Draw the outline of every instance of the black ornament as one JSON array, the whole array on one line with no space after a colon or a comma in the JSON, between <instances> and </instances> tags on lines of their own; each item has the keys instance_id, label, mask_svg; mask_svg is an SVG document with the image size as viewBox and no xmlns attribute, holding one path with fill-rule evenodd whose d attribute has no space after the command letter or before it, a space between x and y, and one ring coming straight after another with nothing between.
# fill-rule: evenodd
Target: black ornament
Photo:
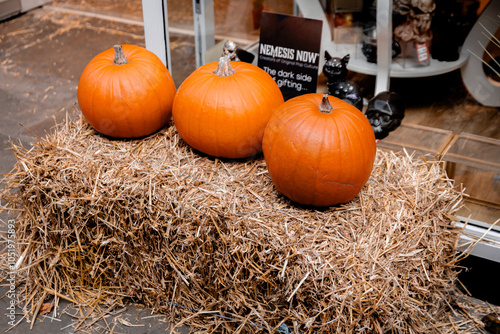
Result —
<instances>
[{"instance_id":1,"label":"black ornament","mask_svg":"<svg viewBox=\"0 0 500 334\"><path fill-rule=\"evenodd\" d=\"M460 48L463 44L467 34L470 29L467 23L466 17L462 14L464 11L463 4L458 2L457 0L442 0L437 3L434 17L433 17L431 29L433 34L433 38L430 50L432 58L442 61L455 61L459 59L460 55ZM479 6L479 2L476 2L477 6ZM477 7L473 9L477 11Z\"/></svg>"},{"instance_id":2,"label":"black ornament","mask_svg":"<svg viewBox=\"0 0 500 334\"><path fill-rule=\"evenodd\" d=\"M372 24L373 25L367 25L364 30L363 35L363 39L361 43L362 46L361 49L362 52L370 63L377 63L377 45L376 26ZM400 54L402 50L400 45L393 37L392 46L392 58L394 58Z\"/></svg>"},{"instance_id":3,"label":"black ornament","mask_svg":"<svg viewBox=\"0 0 500 334\"><path fill-rule=\"evenodd\" d=\"M364 41L362 41L362 46L361 50L363 54L366 58L368 62L373 63L377 63L377 46L375 43L371 43Z\"/></svg>"},{"instance_id":4,"label":"black ornament","mask_svg":"<svg viewBox=\"0 0 500 334\"><path fill-rule=\"evenodd\" d=\"M363 100L358 86L353 82L346 79L348 72L347 65L350 59L350 55L348 54L342 58L335 57L331 57L327 50L325 53L326 64L323 67L323 72L327 78L328 93L353 105L361 111L363 107Z\"/></svg>"},{"instance_id":5,"label":"black ornament","mask_svg":"<svg viewBox=\"0 0 500 334\"><path fill-rule=\"evenodd\" d=\"M389 133L399 127L403 118L404 118L405 104L401 96L394 92L385 91L378 94L369 101L365 115L368 119L374 131L376 139L382 139L388 136Z\"/></svg>"}]
</instances>

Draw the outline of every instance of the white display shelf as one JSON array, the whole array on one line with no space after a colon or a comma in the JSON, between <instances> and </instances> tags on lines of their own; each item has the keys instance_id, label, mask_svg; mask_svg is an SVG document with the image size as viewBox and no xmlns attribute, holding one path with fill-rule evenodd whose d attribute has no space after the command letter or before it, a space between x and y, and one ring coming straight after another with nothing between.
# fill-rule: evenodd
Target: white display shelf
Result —
<instances>
[{"instance_id":1,"label":"white display shelf","mask_svg":"<svg viewBox=\"0 0 500 334\"><path fill-rule=\"evenodd\" d=\"M340 57L350 54L351 58L347 66L349 70L360 73L376 76L376 81L375 94L384 91L389 90L390 78L411 78L432 76L446 73L463 67L466 63L469 57L467 52L462 52L458 60L451 62L443 62L431 59L430 64L426 66L422 66L410 58L403 58L400 56L392 60L392 0L377 0L377 64L368 62L362 53L360 43L352 44L341 44L333 42L333 38L327 18L319 1L303 0L294 0L295 7L295 14L323 21L322 44L322 48L327 51L333 56Z\"/></svg>"},{"instance_id":2,"label":"white display shelf","mask_svg":"<svg viewBox=\"0 0 500 334\"><path fill-rule=\"evenodd\" d=\"M483 45L487 45L490 40L490 34L495 32L500 25L498 18L500 11L500 1L491 0L481 14L466 39L463 46L458 60L450 62L444 62L432 59L429 66L420 66L415 62L403 59L399 56L392 60L392 0L377 0L377 64L367 62L361 52L361 45L357 44L340 44L334 42L327 18L319 1L303 0L294 0L294 13L298 15L323 21L322 42L322 48L328 51L332 56L341 57L347 54L351 54L351 59L347 67L352 71L376 76L375 95L382 91L389 90L390 78L412 78L434 76L460 69L464 84L471 95L480 103L486 106L495 107L500 107L500 83L488 78L482 68L483 64L480 56L484 53ZM320 64L320 69L324 63Z\"/></svg>"},{"instance_id":3,"label":"white display shelf","mask_svg":"<svg viewBox=\"0 0 500 334\"><path fill-rule=\"evenodd\" d=\"M458 60L449 62L431 59L429 65L420 65L415 60L408 58L402 58L399 56L393 59L390 65L390 77L401 78L412 78L425 77L443 74L461 68L468 59L468 53L461 53ZM377 76L381 68L377 64L367 62L365 57L362 53L360 44L339 44L332 41L329 45L325 46L325 50L329 52L331 56L342 57L349 53L351 57L348 66L349 70L360 73Z\"/></svg>"}]
</instances>

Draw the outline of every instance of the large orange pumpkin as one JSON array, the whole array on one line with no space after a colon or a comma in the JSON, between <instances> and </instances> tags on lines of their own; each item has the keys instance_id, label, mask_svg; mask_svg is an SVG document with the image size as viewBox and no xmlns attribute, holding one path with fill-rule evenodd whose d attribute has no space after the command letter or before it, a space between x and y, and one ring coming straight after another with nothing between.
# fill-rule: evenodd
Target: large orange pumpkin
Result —
<instances>
[{"instance_id":1,"label":"large orange pumpkin","mask_svg":"<svg viewBox=\"0 0 500 334\"><path fill-rule=\"evenodd\" d=\"M348 103L327 94L307 94L290 99L279 107L271 118L265 130L263 141L263 153L272 180L279 191L292 200L300 204L318 206L329 206L347 202L356 197L369 178L372 170L376 152L376 145L374 133L370 124L364 115L356 108Z\"/></svg>"},{"instance_id":2,"label":"large orange pumpkin","mask_svg":"<svg viewBox=\"0 0 500 334\"><path fill-rule=\"evenodd\" d=\"M167 69L156 55L142 47L131 45L118 45L99 54L92 59L85 68L80 77L77 94L79 104L83 114L92 127L102 134L113 137L126 138L141 137L153 133L166 125L171 118L171 110L176 90L174 82Z\"/></svg>"},{"instance_id":3,"label":"large orange pumpkin","mask_svg":"<svg viewBox=\"0 0 500 334\"><path fill-rule=\"evenodd\" d=\"M260 153L262 149L262 140L264 129L273 111L284 102L280 89L270 75L255 65L243 62L230 62L227 57L221 57L220 61L206 64L194 71L180 86L174 99L173 112L173 119L178 132L185 142L197 150L211 156L227 158L245 158Z\"/></svg>"}]
</instances>

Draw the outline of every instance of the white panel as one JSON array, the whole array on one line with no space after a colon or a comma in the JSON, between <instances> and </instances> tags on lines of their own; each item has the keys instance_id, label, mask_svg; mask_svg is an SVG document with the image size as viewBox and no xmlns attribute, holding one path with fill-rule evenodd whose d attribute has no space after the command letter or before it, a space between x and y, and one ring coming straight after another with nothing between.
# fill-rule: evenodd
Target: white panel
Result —
<instances>
[{"instance_id":1,"label":"white panel","mask_svg":"<svg viewBox=\"0 0 500 334\"><path fill-rule=\"evenodd\" d=\"M169 70L171 74L172 69L169 42L168 21L167 0L142 0L143 17L146 48L156 54Z\"/></svg>"}]
</instances>

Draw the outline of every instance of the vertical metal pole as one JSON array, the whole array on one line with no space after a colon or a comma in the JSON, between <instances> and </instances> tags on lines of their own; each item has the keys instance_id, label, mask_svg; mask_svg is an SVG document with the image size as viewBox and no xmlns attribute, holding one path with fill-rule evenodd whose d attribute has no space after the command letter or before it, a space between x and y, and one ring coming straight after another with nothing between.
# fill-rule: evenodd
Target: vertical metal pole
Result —
<instances>
[{"instance_id":1,"label":"vertical metal pole","mask_svg":"<svg viewBox=\"0 0 500 334\"><path fill-rule=\"evenodd\" d=\"M378 0L377 3L376 26L377 32L377 62L378 72L376 78L375 95L383 91L389 90L390 82L390 72L392 61L392 1L388 0Z\"/></svg>"},{"instance_id":2,"label":"vertical metal pole","mask_svg":"<svg viewBox=\"0 0 500 334\"><path fill-rule=\"evenodd\" d=\"M214 19L214 11L213 0L193 0L193 12L194 22L195 40L196 66L198 67L205 64L205 52L215 44Z\"/></svg>"},{"instance_id":3,"label":"vertical metal pole","mask_svg":"<svg viewBox=\"0 0 500 334\"><path fill-rule=\"evenodd\" d=\"M143 17L146 48L156 54L167 68L172 72L170 49L168 26L168 21L167 0L142 0Z\"/></svg>"}]
</instances>

